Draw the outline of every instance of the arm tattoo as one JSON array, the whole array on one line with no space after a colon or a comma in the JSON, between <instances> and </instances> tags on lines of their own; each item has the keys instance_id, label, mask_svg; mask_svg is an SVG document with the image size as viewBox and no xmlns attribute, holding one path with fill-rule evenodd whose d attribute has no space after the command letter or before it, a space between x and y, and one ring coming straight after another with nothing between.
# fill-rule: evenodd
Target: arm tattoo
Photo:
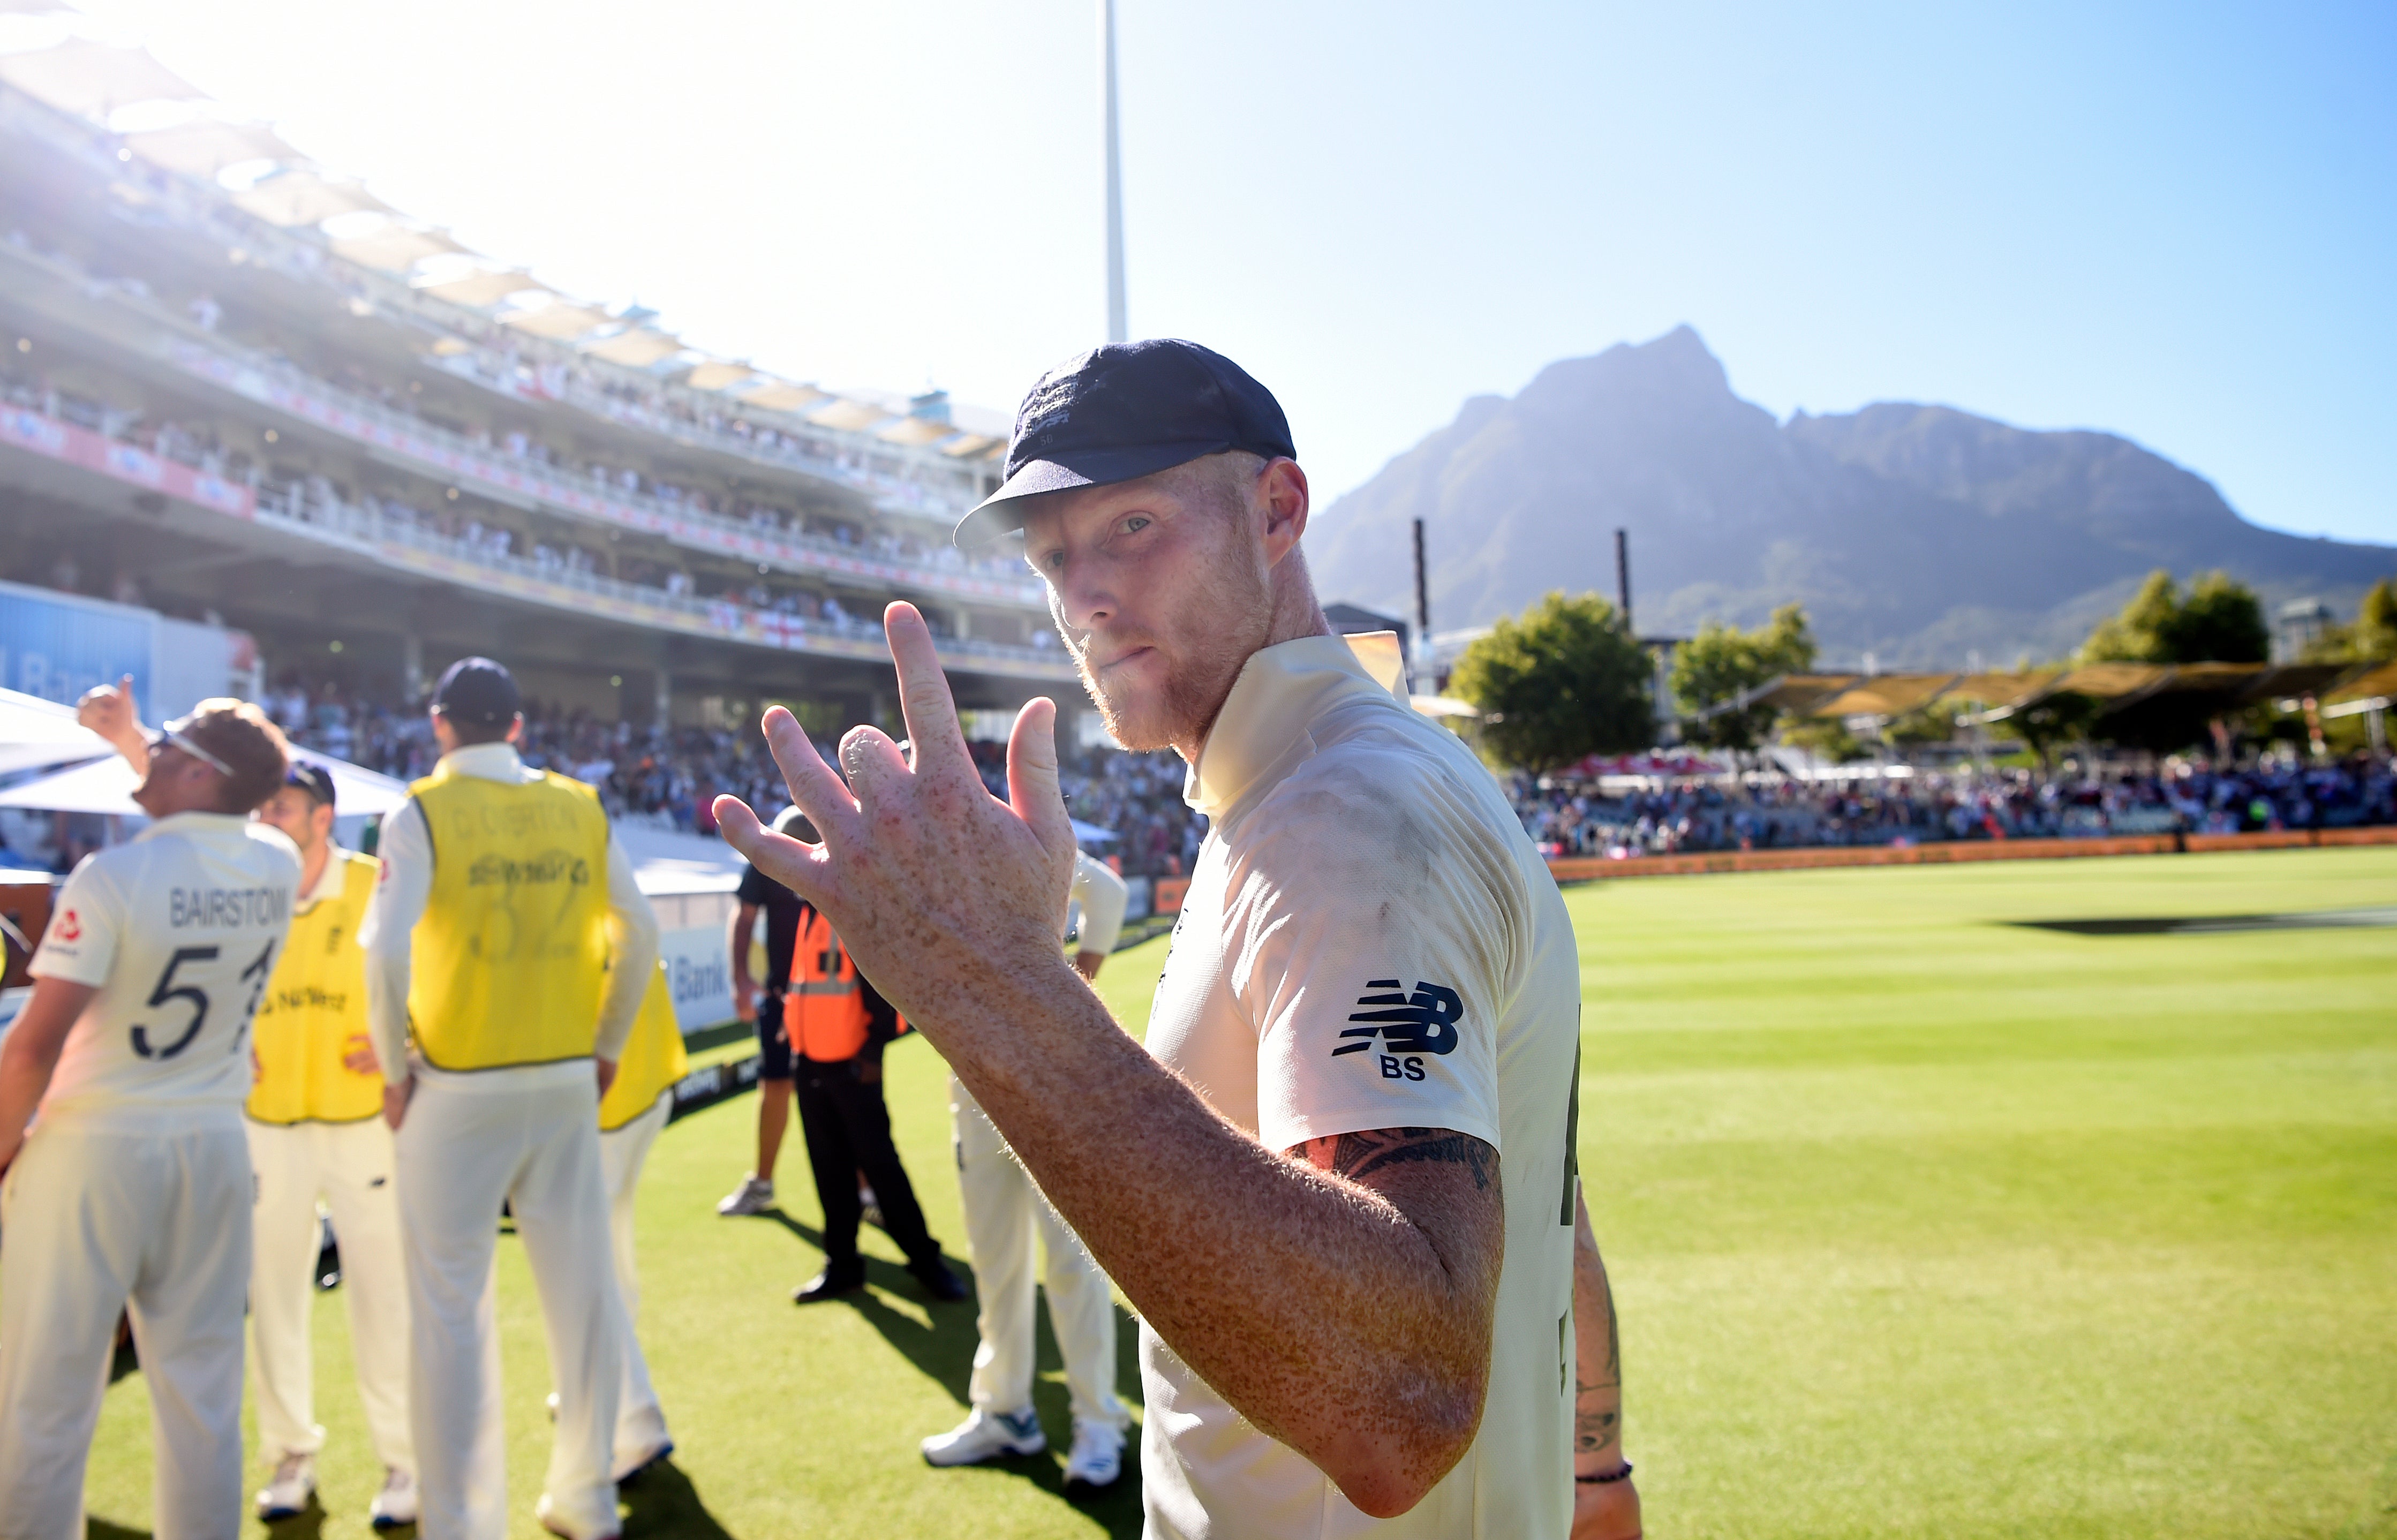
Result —
<instances>
[{"instance_id":1,"label":"arm tattoo","mask_svg":"<svg viewBox=\"0 0 2397 1540\"><path fill-rule=\"evenodd\" d=\"M1600 1453L1616 1445L1620 1436L1619 1332L1611 1285L1603 1288L1607 1313L1607 1361L1599 1380L1588 1380L1576 1375L1574 1431L1575 1454Z\"/></svg>"},{"instance_id":2,"label":"arm tattoo","mask_svg":"<svg viewBox=\"0 0 2397 1540\"><path fill-rule=\"evenodd\" d=\"M1356 1180L1389 1166L1416 1162L1456 1164L1469 1166L1478 1190L1488 1190L1497 1161L1497 1153L1481 1140L1440 1129L1409 1127L1371 1131L1307 1140L1290 1153L1316 1166Z\"/></svg>"}]
</instances>

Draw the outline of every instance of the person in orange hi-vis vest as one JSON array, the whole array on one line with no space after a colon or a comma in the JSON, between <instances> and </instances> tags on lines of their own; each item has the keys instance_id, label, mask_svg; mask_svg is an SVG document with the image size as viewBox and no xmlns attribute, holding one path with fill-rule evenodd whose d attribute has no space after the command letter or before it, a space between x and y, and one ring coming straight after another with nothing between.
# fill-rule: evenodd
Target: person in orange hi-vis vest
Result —
<instances>
[{"instance_id":1,"label":"person in orange hi-vis vest","mask_svg":"<svg viewBox=\"0 0 2397 1540\"><path fill-rule=\"evenodd\" d=\"M824 1215L824 1270L794 1292L797 1303L812 1303L862 1290L865 1272L856 1243L863 1209L854 1176L862 1171L879 1200L886 1231L907 1257L909 1270L935 1300L953 1302L967 1298L967 1289L943 1259L938 1242L930 1236L912 1186L892 1143L883 1089L882 1051L906 1025L854 964L827 920L814 906L802 904L783 1004L784 1026L794 1059L796 1102ZM801 839L815 837L799 819Z\"/></svg>"}]
</instances>

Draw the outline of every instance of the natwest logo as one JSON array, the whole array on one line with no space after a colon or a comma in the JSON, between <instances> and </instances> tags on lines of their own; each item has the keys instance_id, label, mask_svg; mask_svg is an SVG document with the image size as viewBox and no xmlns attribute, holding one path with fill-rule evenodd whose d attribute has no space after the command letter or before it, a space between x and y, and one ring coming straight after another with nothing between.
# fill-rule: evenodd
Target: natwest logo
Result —
<instances>
[{"instance_id":1,"label":"natwest logo","mask_svg":"<svg viewBox=\"0 0 2397 1540\"><path fill-rule=\"evenodd\" d=\"M1367 1008L1350 1015L1350 1022L1363 1024L1341 1031L1344 1042L1332 1050L1333 1056L1363 1051L1375 1047L1374 1038L1381 1038L1380 1068L1384 1078L1421 1080L1426 1077L1421 1054L1444 1055L1454 1050L1465 1004L1454 989L1419 980L1408 994L1399 979L1371 979L1356 1004Z\"/></svg>"}]
</instances>

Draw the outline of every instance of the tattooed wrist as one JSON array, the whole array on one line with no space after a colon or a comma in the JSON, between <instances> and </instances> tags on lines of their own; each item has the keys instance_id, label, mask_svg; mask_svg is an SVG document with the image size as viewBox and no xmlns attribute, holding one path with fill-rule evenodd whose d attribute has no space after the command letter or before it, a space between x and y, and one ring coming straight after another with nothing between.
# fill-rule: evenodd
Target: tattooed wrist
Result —
<instances>
[{"instance_id":1,"label":"tattooed wrist","mask_svg":"<svg viewBox=\"0 0 2397 1540\"><path fill-rule=\"evenodd\" d=\"M1577 1456L1600 1453L1616 1446L1620 1437L1619 1408L1611 1405L1601 1409L1577 1411L1574 1421L1574 1452Z\"/></svg>"}]
</instances>

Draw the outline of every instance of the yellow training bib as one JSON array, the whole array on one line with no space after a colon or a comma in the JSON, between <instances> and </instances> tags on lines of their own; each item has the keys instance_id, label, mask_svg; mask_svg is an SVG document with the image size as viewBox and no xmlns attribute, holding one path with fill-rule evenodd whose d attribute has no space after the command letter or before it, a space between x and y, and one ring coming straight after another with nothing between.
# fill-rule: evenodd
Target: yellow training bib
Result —
<instances>
[{"instance_id":1,"label":"yellow training bib","mask_svg":"<svg viewBox=\"0 0 2397 1540\"><path fill-rule=\"evenodd\" d=\"M427 908L415 929L408 1009L411 1031L428 1064L455 1072L591 1057L606 984L608 821L593 787L547 771L531 783L504 783L451 773L446 765L410 787L431 837L435 875Z\"/></svg>"},{"instance_id":2,"label":"yellow training bib","mask_svg":"<svg viewBox=\"0 0 2397 1540\"><path fill-rule=\"evenodd\" d=\"M382 1108L381 1075L352 1070L342 1062L355 1046L368 1042L365 996L365 954L355 935L376 881L378 863L372 858L335 849L328 859L341 864L341 891L295 914L252 1024L259 1076L247 1104L248 1117L264 1123L353 1122L378 1115Z\"/></svg>"},{"instance_id":3,"label":"yellow training bib","mask_svg":"<svg viewBox=\"0 0 2397 1540\"><path fill-rule=\"evenodd\" d=\"M597 1113L601 1132L619 1130L648 1111L663 1091L689 1073L689 1058L669 989L666 965L662 959L654 970L614 1080Z\"/></svg>"}]
</instances>

